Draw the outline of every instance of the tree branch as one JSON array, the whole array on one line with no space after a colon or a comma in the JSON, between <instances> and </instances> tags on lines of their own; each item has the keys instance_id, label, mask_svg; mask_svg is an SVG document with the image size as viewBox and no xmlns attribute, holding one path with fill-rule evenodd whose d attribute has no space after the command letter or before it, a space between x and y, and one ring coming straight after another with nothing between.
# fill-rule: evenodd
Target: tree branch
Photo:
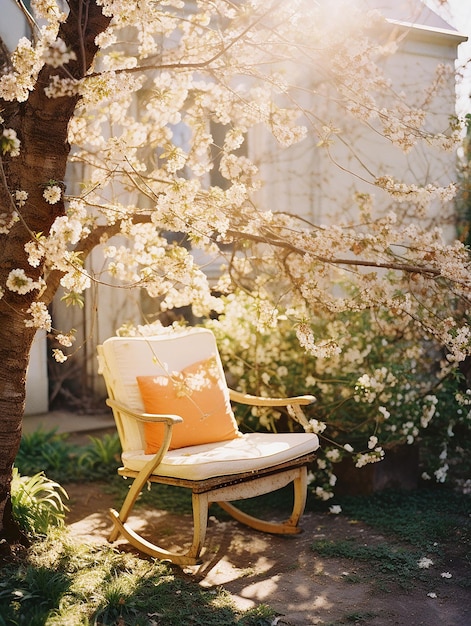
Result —
<instances>
[{"instance_id":1,"label":"tree branch","mask_svg":"<svg viewBox=\"0 0 471 626\"><path fill-rule=\"evenodd\" d=\"M243 233L229 229L226 234L236 240L248 240L256 243L260 243L284 249L302 256L308 255L320 262L333 265L343 265L365 267L374 267L380 269L388 269L401 271L413 274L426 274L433 277L438 277L441 273L438 269L405 263L399 263L391 262L387 263L363 260L361 259L336 258L330 258L317 255L311 251L296 246L288 241L276 238L272 236L262 236L249 233Z\"/></svg>"},{"instance_id":2,"label":"tree branch","mask_svg":"<svg viewBox=\"0 0 471 626\"><path fill-rule=\"evenodd\" d=\"M222 43L223 48L205 61L197 62L190 62L184 63L180 62L159 64L155 65L151 64L138 66L129 68L123 68L114 70L115 74L142 72L150 70L189 69L200 69L207 68L226 53L249 32L258 24L261 22L283 2L281 1L274 6L270 7L260 15L227 44ZM95 77L101 75L101 73L91 73L89 77Z\"/></svg>"},{"instance_id":3,"label":"tree branch","mask_svg":"<svg viewBox=\"0 0 471 626\"><path fill-rule=\"evenodd\" d=\"M39 27L34 18L29 11L22 0L14 0L27 21L30 28L32 38L35 43L40 33Z\"/></svg>"},{"instance_id":4,"label":"tree branch","mask_svg":"<svg viewBox=\"0 0 471 626\"><path fill-rule=\"evenodd\" d=\"M114 225L101 225L94 228L87 237L81 240L74 249L74 252L80 254L82 260L85 261L94 249L99 245L101 240L105 235L110 238L121 233L121 221L117 221ZM60 284L61 279L65 273L60 270L52 270L47 277L47 286L40 299L47 305L51 303ZM145 223L150 221L150 216L142 215L133 220L136 223Z\"/></svg>"}]
</instances>

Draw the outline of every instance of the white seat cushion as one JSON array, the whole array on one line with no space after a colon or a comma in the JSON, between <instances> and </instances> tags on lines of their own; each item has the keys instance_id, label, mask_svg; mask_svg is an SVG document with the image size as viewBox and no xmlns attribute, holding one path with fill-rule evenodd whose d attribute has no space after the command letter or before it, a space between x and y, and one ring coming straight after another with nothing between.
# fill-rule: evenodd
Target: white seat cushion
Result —
<instances>
[{"instance_id":1,"label":"white seat cushion","mask_svg":"<svg viewBox=\"0 0 471 626\"><path fill-rule=\"evenodd\" d=\"M318 437L314 434L300 433L273 434L269 433L249 433L239 438L227 441L177 449L168 452L154 473L161 476L191 480L202 480L219 476L231 475L258 470L290 461L314 451L319 447ZM140 471L146 463L150 461L153 455L145 455L143 450L123 452L122 459L125 468L136 471Z\"/></svg>"}]
</instances>

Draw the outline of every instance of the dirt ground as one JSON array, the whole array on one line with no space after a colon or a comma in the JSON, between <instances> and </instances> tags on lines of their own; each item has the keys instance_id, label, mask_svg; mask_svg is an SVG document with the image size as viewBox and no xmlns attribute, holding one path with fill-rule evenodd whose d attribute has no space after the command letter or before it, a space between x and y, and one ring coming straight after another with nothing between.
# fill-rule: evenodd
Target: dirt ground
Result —
<instances>
[{"instance_id":1,"label":"dirt ground","mask_svg":"<svg viewBox=\"0 0 471 626\"><path fill-rule=\"evenodd\" d=\"M208 529L202 565L175 571L207 588L222 587L231 594L236 604L243 609L266 603L280 614L274 622L279 626L337 625L359 623L371 626L471 626L471 594L469 589L458 584L457 569L465 576L466 559L457 545L454 555L448 555L448 562L439 566L429 582L418 581L405 590L399 585L387 588L378 585L377 574L364 564L345 559L321 557L310 549L313 541L320 539L355 539L363 545L373 545L385 540L378 532L361 523L354 522L345 516L308 512L302 519L303 534L288 538L262 534L242 526L234 521L219 521L212 516ZM75 485L66 485L70 499L67 523L74 538L91 543L105 542L111 525L107 513L108 507L117 505L99 484ZM191 530L191 518L141 509L129 521L134 528L158 528L170 548L189 541ZM114 544L123 549L131 549L123 540ZM451 578L440 577L445 570L453 574Z\"/></svg>"}]
</instances>

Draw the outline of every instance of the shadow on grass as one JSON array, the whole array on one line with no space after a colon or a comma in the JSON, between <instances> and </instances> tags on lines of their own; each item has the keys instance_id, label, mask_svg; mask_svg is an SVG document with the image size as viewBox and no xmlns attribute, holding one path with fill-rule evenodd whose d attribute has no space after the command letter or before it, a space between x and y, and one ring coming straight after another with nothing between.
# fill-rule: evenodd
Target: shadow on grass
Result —
<instances>
[{"instance_id":1,"label":"shadow on grass","mask_svg":"<svg viewBox=\"0 0 471 626\"><path fill-rule=\"evenodd\" d=\"M204 624L208 626L254 626L272 623L273 613L266 605L243 613L235 608L229 595L223 590L206 590L194 583L183 580L169 565L143 559L131 554L118 552L108 547L96 547L74 544L62 533L55 533L54 537L38 540L22 561L4 568L0 585L0 626L22 625L33 626L74 624L74 626L94 624L102 626L125 626L151 625L180 626L184 624Z\"/></svg>"}]
</instances>

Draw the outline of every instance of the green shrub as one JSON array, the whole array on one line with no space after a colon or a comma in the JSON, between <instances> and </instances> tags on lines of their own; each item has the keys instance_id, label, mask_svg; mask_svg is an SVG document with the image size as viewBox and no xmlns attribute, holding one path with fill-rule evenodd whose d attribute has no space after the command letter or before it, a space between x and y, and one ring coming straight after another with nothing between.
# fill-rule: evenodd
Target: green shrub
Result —
<instances>
[{"instance_id":1,"label":"green shrub","mask_svg":"<svg viewBox=\"0 0 471 626\"><path fill-rule=\"evenodd\" d=\"M57 433L55 429L48 431L39 429L30 433L24 433L22 437L19 450L16 458L15 463L22 475L32 475L38 472L42 471L47 475L55 479L60 479L62 483L68 479L70 473L73 477L73 472L70 472L70 468L76 461L76 448L67 441L69 435Z\"/></svg>"},{"instance_id":2,"label":"green shrub","mask_svg":"<svg viewBox=\"0 0 471 626\"><path fill-rule=\"evenodd\" d=\"M117 433L106 434L101 437L97 437L89 436L90 444L84 447L78 457L77 464L77 470L80 475L94 479L108 477L114 474L120 462L121 445Z\"/></svg>"},{"instance_id":3,"label":"green shrub","mask_svg":"<svg viewBox=\"0 0 471 626\"><path fill-rule=\"evenodd\" d=\"M31 476L20 476L17 468L13 468L13 475L11 487L11 495L13 516L24 532L30 535L46 535L51 527L58 527L63 525L67 508L63 500L69 498L65 490L56 482L49 479L41 472Z\"/></svg>"}]
</instances>

